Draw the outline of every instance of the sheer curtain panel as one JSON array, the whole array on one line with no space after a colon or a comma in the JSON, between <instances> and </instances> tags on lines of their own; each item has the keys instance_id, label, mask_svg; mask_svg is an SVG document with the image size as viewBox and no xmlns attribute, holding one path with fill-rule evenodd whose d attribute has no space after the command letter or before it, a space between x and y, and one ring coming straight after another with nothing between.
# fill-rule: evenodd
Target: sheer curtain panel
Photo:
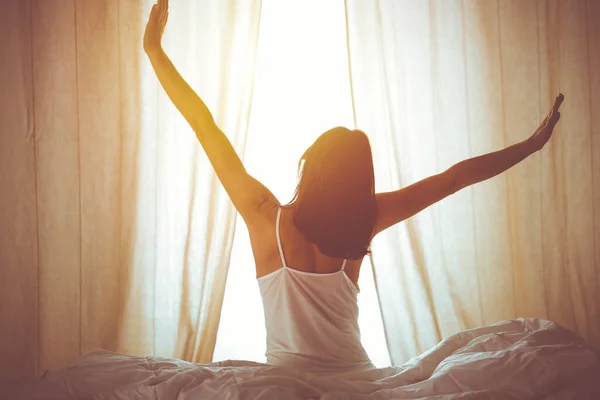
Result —
<instances>
[{"instance_id":1,"label":"sheer curtain panel","mask_svg":"<svg viewBox=\"0 0 600 400\"><path fill-rule=\"evenodd\" d=\"M397 365L427 349L451 333L507 319L529 317L549 319L572 329L600 348L600 23L600 2L589 0L489 0L380 0L374 1L346 0L350 62L356 124L368 133L373 142L378 191L394 190L441 171L464 159L500 149L526 139L538 126L560 91L565 94L561 120L549 145L506 173L456 194L376 238L373 248L374 273L392 362Z\"/></svg>"},{"instance_id":2,"label":"sheer curtain panel","mask_svg":"<svg viewBox=\"0 0 600 400\"><path fill-rule=\"evenodd\" d=\"M0 15L0 188L0 375L4 378L30 375L63 365L91 349L99 347L131 354L158 354L202 362L211 361L235 224L234 211L189 127L168 100L158 83L142 50L142 35L152 1L72 0L3 0ZM254 62L260 16L260 1L173 0L164 48L187 80L204 98L239 153L243 154L251 99Z\"/></svg>"}]
</instances>

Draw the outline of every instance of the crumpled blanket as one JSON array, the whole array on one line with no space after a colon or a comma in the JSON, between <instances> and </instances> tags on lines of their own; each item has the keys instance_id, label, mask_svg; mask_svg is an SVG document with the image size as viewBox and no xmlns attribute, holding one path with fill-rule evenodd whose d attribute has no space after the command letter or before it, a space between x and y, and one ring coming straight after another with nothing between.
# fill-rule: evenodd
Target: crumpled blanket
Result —
<instances>
[{"instance_id":1,"label":"crumpled blanket","mask_svg":"<svg viewBox=\"0 0 600 400\"><path fill-rule=\"evenodd\" d=\"M6 399L127 399L188 400L195 399L294 400L307 399L332 400L433 399L437 400L462 399L543 399L552 400L575 399L600 399L600 354L574 333L550 321L535 319L517 319L459 332L450 336L428 351L401 366L382 368L369 371L329 375L310 374L295 370L247 361L229 361L206 364L196 364L170 358L129 356L102 350L96 350L82 356L74 362L57 371L48 372L40 377L13 385L1 393L10 393Z\"/></svg>"}]
</instances>

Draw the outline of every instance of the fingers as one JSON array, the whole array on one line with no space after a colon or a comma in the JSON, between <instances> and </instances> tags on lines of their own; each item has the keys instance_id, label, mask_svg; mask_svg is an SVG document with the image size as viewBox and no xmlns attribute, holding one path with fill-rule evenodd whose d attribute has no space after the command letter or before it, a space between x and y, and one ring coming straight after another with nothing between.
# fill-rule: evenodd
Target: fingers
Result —
<instances>
[{"instance_id":1,"label":"fingers","mask_svg":"<svg viewBox=\"0 0 600 400\"><path fill-rule=\"evenodd\" d=\"M162 13L161 12L160 25L161 26L163 30L166 25L168 16L168 15L166 11Z\"/></svg>"},{"instance_id":2,"label":"fingers","mask_svg":"<svg viewBox=\"0 0 600 400\"><path fill-rule=\"evenodd\" d=\"M153 5L148 19L148 23L149 25L153 25L155 24L157 19L159 18L157 13L158 13L157 5Z\"/></svg>"},{"instance_id":3,"label":"fingers","mask_svg":"<svg viewBox=\"0 0 600 400\"><path fill-rule=\"evenodd\" d=\"M162 26L164 30L168 16L168 0L158 0L156 4L154 4L151 10L150 19L159 26Z\"/></svg>"},{"instance_id":4,"label":"fingers","mask_svg":"<svg viewBox=\"0 0 600 400\"><path fill-rule=\"evenodd\" d=\"M159 5L161 12L161 21L165 23L166 23L166 19L168 14L168 0L159 0Z\"/></svg>"},{"instance_id":5,"label":"fingers","mask_svg":"<svg viewBox=\"0 0 600 400\"><path fill-rule=\"evenodd\" d=\"M560 112L558 111L565 97L561 94L555 99L555 103L549 112L539 126L538 130L548 128L553 129L556 124L560 118Z\"/></svg>"},{"instance_id":6,"label":"fingers","mask_svg":"<svg viewBox=\"0 0 600 400\"><path fill-rule=\"evenodd\" d=\"M552 109L553 111L557 111L560 107L564 99L564 96L561 92L557 97L554 104Z\"/></svg>"},{"instance_id":7,"label":"fingers","mask_svg":"<svg viewBox=\"0 0 600 400\"><path fill-rule=\"evenodd\" d=\"M550 130L553 130L560 118L560 112L557 111L557 112L553 114L551 119L549 120L548 125L547 125Z\"/></svg>"},{"instance_id":8,"label":"fingers","mask_svg":"<svg viewBox=\"0 0 600 400\"><path fill-rule=\"evenodd\" d=\"M542 127L546 126L549 121L551 117L551 113L549 113L549 115L548 113L542 122L541 121L540 127Z\"/></svg>"},{"instance_id":9,"label":"fingers","mask_svg":"<svg viewBox=\"0 0 600 400\"><path fill-rule=\"evenodd\" d=\"M557 113L559 115L558 111L564 99L564 95L561 93L559 93L559 96L557 96L553 105L553 106L548 114L544 120L542 124L546 124L549 121L554 121ZM558 119L555 120L558 121Z\"/></svg>"},{"instance_id":10,"label":"fingers","mask_svg":"<svg viewBox=\"0 0 600 400\"><path fill-rule=\"evenodd\" d=\"M163 0L158 0L152 7L152 12L157 12L160 14L162 14L166 8L166 7Z\"/></svg>"}]
</instances>

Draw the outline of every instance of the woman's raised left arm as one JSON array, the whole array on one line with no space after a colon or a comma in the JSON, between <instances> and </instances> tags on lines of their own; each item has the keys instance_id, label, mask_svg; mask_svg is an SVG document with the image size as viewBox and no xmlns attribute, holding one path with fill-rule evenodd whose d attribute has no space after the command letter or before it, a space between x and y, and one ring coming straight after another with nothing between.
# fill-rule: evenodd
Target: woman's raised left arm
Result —
<instances>
[{"instance_id":1,"label":"woman's raised left arm","mask_svg":"<svg viewBox=\"0 0 600 400\"><path fill-rule=\"evenodd\" d=\"M217 125L210 111L206 105L179 73L164 51L161 43L168 16L168 0L159 0L153 7L146 28L144 36L144 49L163 88L170 99L192 128L209 159L219 179L223 185L234 205L246 221L258 212L259 207L267 201L277 201L270 191L259 182L248 174L235 150L226 136Z\"/></svg>"}]
</instances>

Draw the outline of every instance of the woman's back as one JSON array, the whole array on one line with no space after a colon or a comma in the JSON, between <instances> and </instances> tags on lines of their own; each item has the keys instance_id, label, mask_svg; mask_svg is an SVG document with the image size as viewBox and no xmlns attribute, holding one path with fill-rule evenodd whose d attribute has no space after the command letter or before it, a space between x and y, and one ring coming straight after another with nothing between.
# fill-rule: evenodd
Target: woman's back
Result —
<instances>
[{"instance_id":1,"label":"woman's back","mask_svg":"<svg viewBox=\"0 0 600 400\"><path fill-rule=\"evenodd\" d=\"M267 275L281 268L282 262L276 238L277 214L281 211L279 230L281 241L288 267L299 271L320 274L326 274L338 271L344 259L330 257L321 253L316 245L306 240L304 236L295 226L293 222L293 207L273 206L272 210L267 213L260 223L249 224L250 238L255 260L257 278ZM348 259L345 268L345 272L354 285L358 287L358 280L362 258L357 260Z\"/></svg>"},{"instance_id":2,"label":"woman's back","mask_svg":"<svg viewBox=\"0 0 600 400\"><path fill-rule=\"evenodd\" d=\"M269 236L277 248L279 268L270 267L265 269L273 271L257 276L264 307L267 336L267 362L271 364L291 367L313 373L332 373L370 369L374 368L361 344L358 323L357 287L347 274L346 269L350 263L346 259L338 261L334 270L332 267L336 260L314 252L294 233L293 225L282 235L282 214L287 214L278 207L275 225L275 235L264 235L257 241L269 240ZM308 262L310 266L303 268L288 263L289 254ZM289 242L289 248L295 249L294 253L287 253L284 238L299 240ZM314 264L320 260L325 261L322 265ZM257 272L261 261L260 257L257 261Z\"/></svg>"}]
</instances>

